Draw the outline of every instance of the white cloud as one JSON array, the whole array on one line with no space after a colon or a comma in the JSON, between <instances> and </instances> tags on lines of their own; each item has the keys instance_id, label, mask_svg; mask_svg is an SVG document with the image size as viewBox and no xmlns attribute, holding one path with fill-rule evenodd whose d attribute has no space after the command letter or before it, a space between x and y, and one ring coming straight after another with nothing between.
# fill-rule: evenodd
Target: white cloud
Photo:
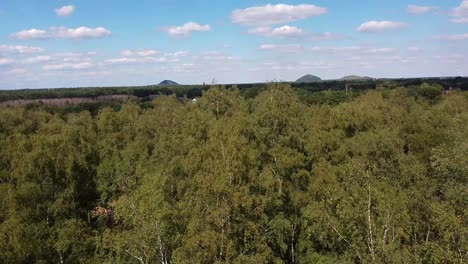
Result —
<instances>
[{"instance_id":1,"label":"white cloud","mask_svg":"<svg viewBox=\"0 0 468 264\"><path fill-rule=\"evenodd\" d=\"M397 51L397 49L395 48L373 48L375 49L370 49L365 52L369 53L373 53L375 54L382 53L392 53Z\"/></svg>"},{"instance_id":2,"label":"white cloud","mask_svg":"<svg viewBox=\"0 0 468 264\"><path fill-rule=\"evenodd\" d=\"M102 27L93 28L83 27L79 27L75 29L71 28L63 27L51 27L50 31L52 35L53 36L57 38L72 39L98 38L106 37L111 35L110 31Z\"/></svg>"},{"instance_id":3,"label":"white cloud","mask_svg":"<svg viewBox=\"0 0 468 264\"><path fill-rule=\"evenodd\" d=\"M262 35L267 35L271 33L272 29L271 27L257 27L255 28L250 29L247 31L249 34Z\"/></svg>"},{"instance_id":4,"label":"white cloud","mask_svg":"<svg viewBox=\"0 0 468 264\"><path fill-rule=\"evenodd\" d=\"M43 62L49 61L53 58L50 56L36 56L34 57L28 58L24 60L23 59L23 63L27 64L31 64Z\"/></svg>"},{"instance_id":5,"label":"white cloud","mask_svg":"<svg viewBox=\"0 0 468 264\"><path fill-rule=\"evenodd\" d=\"M183 57L189 55L189 52L187 51L176 51L178 52L167 53L163 54L166 56L181 57Z\"/></svg>"},{"instance_id":6,"label":"white cloud","mask_svg":"<svg viewBox=\"0 0 468 264\"><path fill-rule=\"evenodd\" d=\"M210 25L206 24L207 25L201 25L197 23L193 22L188 22L181 26L172 26L164 29L170 36L177 37L191 37L192 33L195 32L206 32L211 30L211 29Z\"/></svg>"},{"instance_id":7,"label":"white cloud","mask_svg":"<svg viewBox=\"0 0 468 264\"><path fill-rule=\"evenodd\" d=\"M305 31L301 29L294 26L290 26L286 25L281 27L275 28L271 31L271 36L276 37L299 37L304 35L305 33Z\"/></svg>"},{"instance_id":8,"label":"white cloud","mask_svg":"<svg viewBox=\"0 0 468 264\"><path fill-rule=\"evenodd\" d=\"M413 52L420 52L421 50L421 48L415 47L408 47L408 49L406 50Z\"/></svg>"},{"instance_id":9,"label":"white cloud","mask_svg":"<svg viewBox=\"0 0 468 264\"><path fill-rule=\"evenodd\" d=\"M26 46L22 46L16 45L18 46L8 45L0 45L0 53L10 53L23 54L27 54L40 53L44 51L44 49L38 47Z\"/></svg>"},{"instance_id":10,"label":"white cloud","mask_svg":"<svg viewBox=\"0 0 468 264\"><path fill-rule=\"evenodd\" d=\"M461 24L468 23L468 17L465 17L461 18L456 18L451 20L452 24L453 23Z\"/></svg>"},{"instance_id":11,"label":"white cloud","mask_svg":"<svg viewBox=\"0 0 468 264\"><path fill-rule=\"evenodd\" d=\"M170 68L161 68L161 72L168 72L179 73L192 73L196 71L197 70L197 66L195 64L191 63L184 63L180 65L175 65L174 67Z\"/></svg>"},{"instance_id":12,"label":"white cloud","mask_svg":"<svg viewBox=\"0 0 468 264\"><path fill-rule=\"evenodd\" d=\"M222 62L227 62L238 61L242 58L239 57L228 55L223 52L219 51L205 51L207 52L203 52L200 56L196 56L192 57L195 59L199 59L206 62L217 62L221 61Z\"/></svg>"},{"instance_id":13,"label":"white cloud","mask_svg":"<svg viewBox=\"0 0 468 264\"><path fill-rule=\"evenodd\" d=\"M0 58L0 66L8 65L14 62L13 61L13 60L8 58Z\"/></svg>"},{"instance_id":14,"label":"white cloud","mask_svg":"<svg viewBox=\"0 0 468 264\"><path fill-rule=\"evenodd\" d=\"M468 0L463 0L461 4L457 7L453 9L453 13L452 11L453 16L460 17L468 17Z\"/></svg>"},{"instance_id":15,"label":"white cloud","mask_svg":"<svg viewBox=\"0 0 468 264\"><path fill-rule=\"evenodd\" d=\"M87 61L91 61L91 58L87 57L64 57L63 60L65 62L74 62Z\"/></svg>"},{"instance_id":16,"label":"white cloud","mask_svg":"<svg viewBox=\"0 0 468 264\"><path fill-rule=\"evenodd\" d=\"M179 59L175 58L160 57L158 58L150 58L150 62L157 63L170 63L179 62Z\"/></svg>"},{"instance_id":17,"label":"white cloud","mask_svg":"<svg viewBox=\"0 0 468 264\"><path fill-rule=\"evenodd\" d=\"M50 38L50 37L47 31L33 28L33 29L19 31L19 32L13 34L12 36L17 39L22 40L41 39L45 39Z\"/></svg>"},{"instance_id":18,"label":"white cloud","mask_svg":"<svg viewBox=\"0 0 468 264\"><path fill-rule=\"evenodd\" d=\"M247 69L247 71L252 72L257 72L263 70L263 68L261 67L251 67Z\"/></svg>"},{"instance_id":19,"label":"white cloud","mask_svg":"<svg viewBox=\"0 0 468 264\"><path fill-rule=\"evenodd\" d=\"M325 32L323 33L311 33L310 36L312 40L317 41L321 41L332 40L341 39L345 37L342 35L329 32Z\"/></svg>"},{"instance_id":20,"label":"white cloud","mask_svg":"<svg viewBox=\"0 0 468 264\"><path fill-rule=\"evenodd\" d=\"M429 13L438 9L440 7L434 6L424 6L414 5L410 4L409 6L408 4L407 11L408 13L415 14L417 15Z\"/></svg>"},{"instance_id":21,"label":"white cloud","mask_svg":"<svg viewBox=\"0 0 468 264\"><path fill-rule=\"evenodd\" d=\"M316 51L335 52L342 52L359 51L363 49L363 48L359 46L354 46L336 47L320 47L316 46L311 49L312 51Z\"/></svg>"},{"instance_id":22,"label":"white cloud","mask_svg":"<svg viewBox=\"0 0 468 264\"><path fill-rule=\"evenodd\" d=\"M455 18L451 20L452 23L456 23L460 24L464 23L468 23L468 0L464 0L460 5L452 10L452 14Z\"/></svg>"},{"instance_id":23,"label":"white cloud","mask_svg":"<svg viewBox=\"0 0 468 264\"><path fill-rule=\"evenodd\" d=\"M128 57L131 56L140 56L144 57L148 56L152 56L160 53L159 51L150 49L140 49L134 50L126 49L128 50L124 50L121 52L122 56Z\"/></svg>"},{"instance_id":24,"label":"white cloud","mask_svg":"<svg viewBox=\"0 0 468 264\"><path fill-rule=\"evenodd\" d=\"M468 40L468 33L464 34L458 34L443 36L439 36L435 38L437 39L446 40L455 41L464 40Z\"/></svg>"},{"instance_id":25,"label":"white cloud","mask_svg":"<svg viewBox=\"0 0 468 264\"><path fill-rule=\"evenodd\" d=\"M248 33L258 35L271 37L288 38L295 38L303 36L307 33L303 30L294 26L285 25L285 26L280 27L276 28L266 27L259 27L252 29L248 30Z\"/></svg>"},{"instance_id":26,"label":"white cloud","mask_svg":"<svg viewBox=\"0 0 468 264\"><path fill-rule=\"evenodd\" d=\"M55 56L62 57L78 57L82 56L82 54L77 52L58 52L60 53L56 53Z\"/></svg>"},{"instance_id":27,"label":"white cloud","mask_svg":"<svg viewBox=\"0 0 468 264\"><path fill-rule=\"evenodd\" d=\"M120 58L110 59L106 60L107 63L114 64L122 64L133 63L137 61L137 59L135 58L131 58L124 57Z\"/></svg>"},{"instance_id":28,"label":"white cloud","mask_svg":"<svg viewBox=\"0 0 468 264\"><path fill-rule=\"evenodd\" d=\"M16 68L9 70L3 73L5 75L20 75L26 73L26 70L22 68Z\"/></svg>"},{"instance_id":29,"label":"white cloud","mask_svg":"<svg viewBox=\"0 0 468 264\"><path fill-rule=\"evenodd\" d=\"M102 27L92 28L84 27L72 28L62 27L51 27L47 30L36 29L24 30L13 34L12 36L17 39L22 40L48 39L56 38L67 39L76 39L99 38L110 36L112 32Z\"/></svg>"},{"instance_id":30,"label":"white cloud","mask_svg":"<svg viewBox=\"0 0 468 264\"><path fill-rule=\"evenodd\" d=\"M176 65L173 67L172 68L163 70L165 72L183 73L192 73L196 71L197 69L196 65L192 63L183 63L185 64L177 65Z\"/></svg>"},{"instance_id":31,"label":"white cloud","mask_svg":"<svg viewBox=\"0 0 468 264\"><path fill-rule=\"evenodd\" d=\"M321 69L329 69L334 67L330 63L326 62L314 62L312 63L308 61L297 61L295 62L282 62L284 63L276 62L265 62L260 64L256 67L249 70L252 71L258 71L265 70L269 72L273 71L288 71L295 72L294 78L298 78L296 77L298 71L303 72L307 72L314 68L314 70ZM276 77L276 72L274 77L271 79L275 80L279 80L281 81L286 79Z\"/></svg>"},{"instance_id":32,"label":"white cloud","mask_svg":"<svg viewBox=\"0 0 468 264\"><path fill-rule=\"evenodd\" d=\"M207 51L203 52L203 55L210 56L216 56L223 55L224 53L220 51L213 50L211 51Z\"/></svg>"},{"instance_id":33,"label":"white cloud","mask_svg":"<svg viewBox=\"0 0 468 264\"><path fill-rule=\"evenodd\" d=\"M298 44L282 44L284 45L276 44L264 44L259 47L259 50L270 51L280 52L285 53L298 53L303 52L303 48L302 45Z\"/></svg>"},{"instance_id":34,"label":"white cloud","mask_svg":"<svg viewBox=\"0 0 468 264\"><path fill-rule=\"evenodd\" d=\"M295 6L293 5L281 4L273 5L269 4L265 6L250 7L245 9L237 9L232 12L231 17L233 23L249 26L267 26L295 21L324 14L328 12L327 8L320 7L313 5L303 4Z\"/></svg>"},{"instance_id":35,"label":"white cloud","mask_svg":"<svg viewBox=\"0 0 468 264\"><path fill-rule=\"evenodd\" d=\"M72 70L80 70L93 68L95 66L93 63L89 62L82 62L80 63L70 63L56 64L44 65L42 68L43 70L50 71Z\"/></svg>"},{"instance_id":36,"label":"white cloud","mask_svg":"<svg viewBox=\"0 0 468 264\"><path fill-rule=\"evenodd\" d=\"M369 21L360 25L357 29L357 31L362 32L381 32L389 30L394 30L403 28L407 26L407 24L406 23L391 21Z\"/></svg>"},{"instance_id":37,"label":"white cloud","mask_svg":"<svg viewBox=\"0 0 468 264\"><path fill-rule=\"evenodd\" d=\"M109 64L135 64L154 63L163 63L178 62L179 60L175 58L157 57L122 57L120 58L109 59L105 61L105 62Z\"/></svg>"},{"instance_id":38,"label":"white cloud","mask_svg":"<svg viewBox=\"0 0 468 264\"><path fill-rule=\"evenodd\" d=\"M68 5L57 9L55 9L55 13L59 16L65 17L70 15L74 12L75 8L73 5Z\"/></svg>"},{"instance_id":39,"label":"white cloud","mask_svg":"<svg viewBox=\"0 0 468 264\"><path fill-rule=\"evenodd\" d=\"M307 32L301 29L294 26L285 25L281 27L276 28L266 27L259 27L248 30L248 33L266 37L289 38L307 38L311 40L316 41L332 40L342 38L343 36L329 32L321 33L317 33Z\"/></svg>"},{"instance_id":40,"label":"white cloud","mask_svg":"<svg viewBox=\"0 0 468 264\"><path fill-rule=\"evenodd\" d=\"M313 51L320 52L323 54L330 53L334 54L332 53L340 54L340 56L343 54L360 55L358 56L362 61L362 57L369 56L369 54L387 54L399 52L397 48L392 48L388 47L380 48L365 47L357 46L332 47L323 47L317 46L310 49Z\"/></svg>"}]
</instances>

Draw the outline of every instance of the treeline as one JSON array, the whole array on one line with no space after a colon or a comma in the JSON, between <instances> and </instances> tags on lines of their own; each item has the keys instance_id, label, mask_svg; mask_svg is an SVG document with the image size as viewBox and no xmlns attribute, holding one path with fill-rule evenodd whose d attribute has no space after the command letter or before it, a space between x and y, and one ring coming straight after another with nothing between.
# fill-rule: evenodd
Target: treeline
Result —
<instances>
[{"instance_id":1,"label":"treeline","mask_svg":"<svg viewBox=\"0 0 468 264\"><path fill-rule=\"evenodd\" d=\"M180 86L165 86L152 85L148 86L122 87L94 87L72 88L40 89L2 90L0 90L0 102L24 99L24 100L37 99L66 98L74 98L78 97L83 98L92 98L100 96L113 95L129 95L144 98L153 95L175 95L179 97L187 96L193 98L202 95L202 91L207 90L209 86L182 85Z\"/></svg>"},{"instance_id":2,"label":"treeline","mask_svg":"<svg viewBox=\"0 0 468 264\"><path fill-rule=\"evenodd\" d=\"M206 85L179 85L171 86L150 85L146 86L122 87L95 87L73 88L41 89L0 90L0 102L15 100L49 99L54 98L73 98L77 97L86 98L94 98L107 95L123 95L136 96L144 101L152 99L152 96L159 95L174 95L178 97L196 98L201 96L203 92L210 88ZM400 87L415 88L425 83L432 85L438 85L444 90L454 89L459 90L468 91L468 78L460 77L454 78L419 78L352 80L345 81L341 80L328 80L311 83L290 83L291 87L301 91L311 93L327 91L345 91L347 86L349 90L360 91L364 91L378 88L393 89ZM225 85L229 88L236 86L246 98L252 98L269 86L265 83L256 83L254 84Z\"/></svg>"},{"instance_id":3,"label":"treeline","mask_svg":"<svg viewBox=\"0 0 468 264\"><path fill-rule=\"evenodd\" d=\"M273 83L252 99L246 99L238 89L210 88L197 102L182 102L174 96L161 96L144 109L132 101L117 108L104 107L94 116L87 111L72 113L55 113L38 108L9 108L0 110L0 263L333 263L466 263L468 251L468 185L468 95L457 91L446 95L421 92L415 96L410 89L372 90L338 102L308 105L289 85ZM427 85L419 89L432 91L439 88Z\"/></svg>"}]
</instances>

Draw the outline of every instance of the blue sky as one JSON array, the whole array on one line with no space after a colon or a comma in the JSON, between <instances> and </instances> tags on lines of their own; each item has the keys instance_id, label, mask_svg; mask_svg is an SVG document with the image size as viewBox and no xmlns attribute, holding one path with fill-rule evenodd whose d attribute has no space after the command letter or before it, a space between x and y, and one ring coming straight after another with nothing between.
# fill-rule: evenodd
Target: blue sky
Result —
<instances>
[{"instance_id":1,"label":"blue sky","mask_svg":"<svg viewBox=\"0 0 468 264\"><path fill-rule=\"evenodd\" d=\"M212 1L204 0L183 1L175 0L115 1L101 0L97 1L31 0L1 0L0 5L0 89L141 85L154 84L167 78L183 84L200 84L204 82L233 83L262 82L276 80L292 81L306 74L314 74L327 80L353 74L377 77L468 76L468 0L396 0L390 1L328 0L306 1Z\"/></svg>"}]
</instances>

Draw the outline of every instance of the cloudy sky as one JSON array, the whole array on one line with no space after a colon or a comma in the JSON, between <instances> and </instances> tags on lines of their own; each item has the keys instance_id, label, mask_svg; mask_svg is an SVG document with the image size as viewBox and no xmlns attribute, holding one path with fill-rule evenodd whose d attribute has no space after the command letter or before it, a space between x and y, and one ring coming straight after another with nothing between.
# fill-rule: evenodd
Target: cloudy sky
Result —
<instances>
[{"instance_id":1,"label":"cloudy sky","mask_svg":"<svg viewBox=\"0 0 468 264\"><path fill-rule=\"evenodd\" d=\"M204 82L233 83L262 82L276 80L292 81L308 73L330 79L352 74L380 77L468 76L468 0L380 0L376 1L346 0L283 1L157 0L122 1L108 0L92 1L88 0L0 0L0 89L40 88L91 86L138 85L155 84L167 78L185 84L200 84Z\"/></svg>"}]
</instances>

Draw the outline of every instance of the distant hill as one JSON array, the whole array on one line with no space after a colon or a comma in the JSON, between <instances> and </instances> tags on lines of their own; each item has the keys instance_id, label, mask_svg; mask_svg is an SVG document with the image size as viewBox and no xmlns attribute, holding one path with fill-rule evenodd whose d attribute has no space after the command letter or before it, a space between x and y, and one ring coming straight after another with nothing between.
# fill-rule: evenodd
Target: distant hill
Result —
<instances>
[{"instance_id":1,"label":"distant hill","mask_svg":"<svg viewBox=\"0 0 468 264\"><path fill-rule=\"evenodd\" d=\"M179 85L179 84L171 80L165 80L161 82L157 85Z\"/></svg>"},{"instance_id":2,"label":"distant hill","mask_svg":"<svg viewBox=\"0 0 468 264\"><path fill-rule=\"evenodd\" d=\"M349 75L347 76L343 76L345 77L340 78L340 80L372 80L373 78L366 76Z\"/></svg>"},{"instance_id":3,"label":"distant hill","mask_svg":"<svg viewBox=\"0 0 468 264\"><path fill-rule=\"evenodd\" d=\"M321 81L321 78L310 74L308 74L300 78L295 82L297 83L310 83L314 82Z\"/></svg>"}]
</instances>

